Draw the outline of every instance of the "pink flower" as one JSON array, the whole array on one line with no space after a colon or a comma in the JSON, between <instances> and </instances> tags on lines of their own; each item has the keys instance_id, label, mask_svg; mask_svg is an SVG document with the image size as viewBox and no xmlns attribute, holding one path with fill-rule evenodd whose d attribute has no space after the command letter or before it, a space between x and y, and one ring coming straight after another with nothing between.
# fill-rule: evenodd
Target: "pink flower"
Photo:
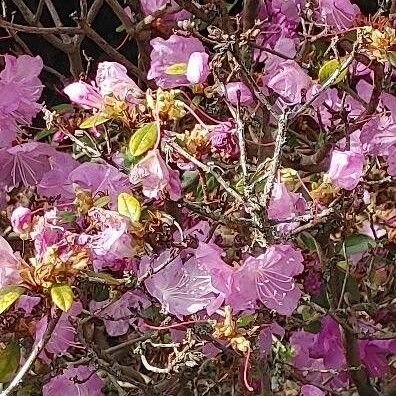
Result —
<instances>
[{"instance_id":1,"label":"pink flower","mask_svg":"<svg viewBox=\"0 0 396 396\"><path fill-rule=\"evenodd\" d=\"M114 62L101 62L98 66L96 77L96 83L99 88L99 91L102 96L111 95L120 100L125 101L132 105L140 103L144 93L137 85L127 74L127 69L121 64Z\"/></svg>"},{"instance_id":2,"label":"pink flower","mask_svg":"<svg viewBox=\"0 0 396 396\"><path fill-rule=\"evenodd\" d=\"M203 79L208 72L208 67L205 63L205 49L202 44L197 38L191 37L186 37L175 35L171 35L168 40L158 37L153 39L149 42L153 48L151 55L151 65L147 77L149 79L154 79L157 85L162 88L172 88L191 84L187 77L188 65L192 56L189 74L191 78L198 79L202 82ZM193 70L198 64L199 70ZM200 53L200 55L195 54Z\"/></svg>"},{"instance_id":3,"label":"pink flower","mask_svg":"<svg viewBox=\"0 0 396 396\"><path fill-rule=\"evenodd\" d=\"M177 4L172 0L171 1L167 0L140 0L142 10L145 15L151 15L169 3L172 7ZM173 20L178 21L187 19L190 17L190 13L184 10L182 10L176 13L168 13L164 15L165 20Z\"/></svg>"},{"instance_id":4,"label":"pink flower","mask_svg":"<svg viewBox=\"0 0 396 396\"><path fill-rule=\"evenodd\" d=\"M267 308L272 309L283 315L291 315L297 305L301 295L301 291L296 284L293 277L303 271L303 258L300 252L289 245L284 245L280 244L269 247L267 251L257 257L248 257L234 275L233 282L233 287L236 291L235 295L231 296L231 304L237 309L248 309L256 306L256 301L260 300Z\"/></svg>"},{"instance_id":5,"label":"pink flower","mask_svg":"<svg viewBox=\"0 0 396 396\"><path fill-rule=\"evenodd\" d=\"M45 253L48 247L58 244L62 239L64 235L65 231L64 227L60 224L60 220L58 217L58 212L56 208L46 211L42 217L41 215L35 223L30 235L34 243L35 248L37 257L41 257Z\"/></svg>"},{"instance_id":6,"label":"pink flower","mask_svg":"<svg viewBox=\"0 0 396 396\"><path fill-rule=\"evenodd\" d=\"M71 347L81 347L82 345L76 341L77 330L72 324L70 320L76 318L82 311L82 304L79 302L74 302L71 308L67 312L63 312L50 338L40 356L45 362L50 362L51 360L47 354L54 355L58 355L66 352ZM45 316L36 323L36 335L35 333L36 342L41 338L47 327L49 317Z\"/></svg>"},{"instance_id":7,"label":"pink flower","mask_svg":"<svg viewBox=\"0 0 396 396\"><path fill-rule=\"evenodd\" d=\"M104 101L97 88L92 85L86 83L82 81L78 81L70 84L65 87L63 91L69 98L73 102L86 109L91 109L95 108L98 109L102 109L104 105Z\"/></svg>"},{"instance_id":8,"label":"pink flower","mask_svg":"<svg viewBox=\"0 0 396 396\"><path fill-rule=\"evenodd\" d=\"M25 294L20 296L15 304L15 308L23 311L28 314L31 314L34 308L40 303L41 299L41 297L37 296L30 296Z\"/></svg>"},{"instance_id":9,"label":"pink flower","mask_svg":"<svg viewBox=\"0 0 396 396\"><path fill-rule=\"evenodd\" d=\"M238 95L240 95L239 101L241 106L248 106L254 104L254 99L250 90L243 82L231 82L226 84L223 90L226 98L229 102L235 106L238 104Z\"/></svg>"},{"instance_id":10,"label":"pink flower","mask_svg":"<svg viewBox=\"0 0 396 396\"><path fill-rule=\"evenodd\" d=\"M29 142L9 148L0 149L0 179L9 186L15 186L21 183L25 186L35 186L40 182L46 172L48 172L51 168L51 157L56 154L56 150L48 144L36 142Z\"/></svg>"},{"instance_id":11,"label":"pink flower","mask_svg":"<svg viewBox=\"0 0 396 396\"><path fill-rule=\"evenodd\" d=\"M361 358L364 363L367 370L370 376L375 377L379 377L381 378L390 372L388 362L386 355L392 354L396 354L396 339L386 340L373 340L359 340L359 353Z\"/></svg>"},{"instance_id":12,"label":"pink flower","mask_svg":"<svg viewBox=\"0 0 396 396\"><path fill-rule=\"evenodd\" d=\"M235 158L239 153L239 148L236 136L236 132L235 125L231 122L223 122L219 124L214 126L208 136L211 143L212 149L215 152L219 152L220 154L230 158Z\"/></svg>"},{"instance_id":13,"label":"pink flower","mask_svg":"<svg viewBox=\"0 0 396 396\"><path fill-rule=\"evenodd\" d=\"M61 374L54 377L46 384L43 387L43 396L55 396L64 394L70 396L103 396L102 392L103 382L97 374L90 368L88 366L80 365L81 366L71 367L63 370Z\"/></svg>"},{"instance_id":14,"label":"pink flower","mask_svg":"<svg viewBox=\"0 0 396 396\"><path fill-rule=\"evenodd\" d=\"M118 193L130 191L130 185L127 176L111 165L88 162L80 164L68 155L64 157L58 152L52 165L53 169L45 174L38 186L37 191L42 195L46 197L54 197L59 196L58 203L73 202L75 195L73 184L78 184L81 188L90 190L94 196L100 193L108 195L111 198L110 207L115 209Z\"/></svg>"},{"instance_id":15,"label":"pink flower","mask_svg":"<svg viewBox=\"0 0 396 396\"><path fill-rule=\"evenodd\" d=\"M339 187L348 190L353 190L358 184L363 173L364 161L364 155L350 151L343 151L333 150L331 158L330 169L329 167L328 175L332 182Z\"/></svg>"},{"instance_id":16,"label":"pink flower","mask_svg":"<svg viewBox=\"0 0 396 396\"><path fill-rule=\"evenodd\" d=\"M193 52L190 56L188 62L187 68L186 75L188 81L193 84L204 83L207 79L210 72L208 63L209 55L204 52Z\"/></svg>"},{"instance_id":17,"label":"pink flower","mask_svg":"<svg viewBox=\"0 0 396 396\"><path fill-rule=\"evenodd\" d=\"M141 275L148 270L150 266L154 269L162 265L169 260L169 264L146 280L145 285L149 293L158 300L166 311L179 317L192 314L207 308L214 304L219 294L218 290L213 287L211 276L206 268L194 258L190 258L184 264L179 256L172 261L169 255L169 251L165 251L153 263L140 268Z\"/></svg>"},{"instance_id":18,"label":"pink flower","mask_svg":"<svg viewBox=\"0 0 396 396\"><path fill-rule=\"evenodd\" d=\"M127 258L132 258L135 252L132 246L132 239L130 234L128 233L129 219L114 211L106 210L102 208L91 208L88 213L89 218L96 224L96 231L95 235L91 235L81 234L79 238L79 242L89 247L92 251L94 255L93 259L94 267L98 270L108 267L114 269L113 266L118 265L118 261Z\"/></svg>"},{"instance_id":19,"label":"pink flower","mask_svg":"<svg viewBox=\"0 0 396 396\"><path fill-rule=\"evenodd\" d=\"M27 125L30 124L42 106L37 103L41 95L43 85L38 77L41 72L43 65L43 61L39 56L35 57L24 55L17 57L10 55L5 55L5 67L0 74L0 119L9 117L19 123Z\"/></svg>"},{"instance_id":20,"label":"pink flower","mask_svg":"<svg viewBox=\"0 0 396 396\"><path fill-rule=\"evenodd\" d=\"M259 333L259 345L260 355L263 357L267 357L270 351L271 351L271 347L273 342L273 334L274 334L280 337L284 337L285 333L285 329L278 324L278 323L274 322L269 325L265 326Z\"/></svg>"},{"instance_id":21,"label":"pink flower","mask_svg":"<svg viewBox=\"0 0 396 396\"><path fill-rule=\"evenodd\" d=\"M19 260L14 253L11 247L5 239L1 235L0 237L0 288L7 285L16 284L21 281L18 269L19 265Z\"/></svg>"},{"instance_id":22,"label":"pink flower","mask_svg":"<svg viewBox=\"0 0 396 396\"><path fill-rule=\"evenodd\" d=\"M146 197L159 199L161 192L167 191L172 200L178 200L181 195L181 186L178 171L172 170L165 162L162 158L157 148L148 152L144 158L141 161L131 168L130 175L130 182L135 185L137 184L141 184L143 189L143 193Z\"/></svg>"},{"instance_id":23,"label":"pink flower","mask_svg":"<svg viewBox=\"0 0 396 396\"><path fill-rule=\"evenodd\" d=\"M352 26L354 21L359 14L360 16L360 10L358 6L354 4L352 4L350 0L319 0L318 16L321 21L329 26L338 30L343 30L348 28Z\"/></svg>"},{"instance_id":24,"label":"pink flower","mask_svg":"<svg viewBox=\"0 0 396 396\"><path fill-rule=\"evenodd\" d=\"M12 212L11 219L11 224L13 228L15 233L23 234L29 231L32 225L32 213L30 209L28 208L22 207L18 207Z\"/></svg>"},{"instance_id":25,"label":"pink flower","mask_svg":"<svg viewBox=\"0 0 396 396\"><path fill-rule=\"evenodd\" d=\"M144 309L151 305L150 300L144 294L137 291L128 291L121 296L118 300L114 301L108 300L100 302L91 301L89 306L92 313L98 311L97 316L103 318L104 323L107 333L112 337L126 334L130 326L136 321L137 317L133 314L133 310L141 307Z\"/></svg>"},{"instance_id":26,"label":"pink flower","mask_svg":"<svg viewBox=\"0 0 396 396\"><path fill-rule=\"evenodd\" d=\"M308 89L312 86L313 82L311 78L306 73L294 60L288 60L278 64L278 67L271 72L267 86L279 95L289 105L301 103L303 100L303 93L308 91Z\"/></svg>"},{"instance_id":27,"label":"pink flower","mask_svg":"<svg viewBox=\"0 0 396 396\"><path fill-rule=\"evenodd\" d=\"M304 214L306 207L306 202L301 193L296 193L288 191L287 186L283 183L275 183L272 192L271 198L268 209L268 218L275 220L285 220L290 219L296 216Z\"/></svg>"},{"instance_id":28,"label":"pink flower","mask_svg":"<svg viewBox=\"0 0 396 396\"><path fill-rule=\"evenodd\" d=\"M303 385L301 388L300 392L300 396L325 396L325 393L320 389L315 386L311 385Z\"/></svg>"}]
</instances>

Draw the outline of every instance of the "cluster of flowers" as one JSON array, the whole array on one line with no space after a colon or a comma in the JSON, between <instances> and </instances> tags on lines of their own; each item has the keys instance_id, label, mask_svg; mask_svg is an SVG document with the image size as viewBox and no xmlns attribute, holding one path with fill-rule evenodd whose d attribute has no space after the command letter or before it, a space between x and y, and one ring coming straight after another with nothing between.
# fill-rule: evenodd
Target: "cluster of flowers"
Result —
<instances>
[{"instance_id":1,"label":"cluster of flowers","mask_svg":"<svg viewBox=\"0 0 396 396\"><path fill-rule=\"evenodd\" d=\"M222 353L218 346L231 347L247 358L253 353L294 370L302 380L301 396L325 396L327 388L337 392L351 388L350 370L363 370L369 377L382 378L390 373L387 355L396 352L396 339L378 339L378 331L386 332L386 319L381 326L375 314L359 310L354 324L361 367L350 368L342 340L345 318L338 318L336 309L324 316L328 302L326 270L344 276L338 309L342 312L345 290L352 283L367 303L380 304L393 280L388 264L396 241L396 212L391 177L396 175L396 98L382 87L382 76L392 73L391 57L396 40L390 21L384 34L373 26L362 25L360 9L348 0L299 0L260 1L257 23L244 40L258 71L251 75L254 87L234 69L225 77L221 65L230 54L210 36L204 41L182 28L167 36L150 39L150 62L147 78L157 88L142 90L121 64L109 61L98 63L95 81L73 81L63 91L73 105L62 111L44 109L40 101L43 86L38 77L44 65L39 57L6 55L0 82L0 209L9 218L11 229L0 237L0 307L3 316L19 312L19 320L29 320L29 333L39 343L58 307L63 311L39 357L48 364L73 350L80 358L85 346L76 325L83 317L101 320L109 337L148 332L145 312L151 309L157 322L167 315L178 321L204 322L212 325L217 344L207 343L201 352L209 357ZM65 364L41 387L45 396L63 393L101 395L106 382L91 364ZM300 34L301 20L308 16L317 37L310 35L312 41L356 31L359 42L349 58L328 60L305 49L309 40ZM327 242L335 246L330 265L324 262L320 232L314 228L335 212L335 206L346 201L351 193L352 203L343 214L344 228L335 225ZM299 159L325 151L322 170L293 167L294 157L285 151L291 168L279 166L279 158L263 161L280 144L291 148ZM263 142L263 137L277 139L279 115L302 112L297 121L289 125L284 142ZM80 283L86 279L104 284L108 292L104 298L85 298ZM41 109L45 115L48 133L39 138L27 131ZM143 13L149 15L168 5L166 1L141 0ZM191 19L190 12L179 10L162 18L167 22ZM23 240L24 250L11 248L9 234ZM254 124L255 117L267 120L262 136ZM263 97L271 100L271 112L263 116ZM319 327L315 330L297 324L306 319ZM185 331L171 334L174 339L188 337ZM331 64L336 65L323 80L320 76ZM250 318L247 325L238 326L238 319ZM340 74L330 85L326 81L335 73ZM250 388L245 370L245 387ZM124 12L133 19L130 9Z\"/></svg>"}]
</instances>

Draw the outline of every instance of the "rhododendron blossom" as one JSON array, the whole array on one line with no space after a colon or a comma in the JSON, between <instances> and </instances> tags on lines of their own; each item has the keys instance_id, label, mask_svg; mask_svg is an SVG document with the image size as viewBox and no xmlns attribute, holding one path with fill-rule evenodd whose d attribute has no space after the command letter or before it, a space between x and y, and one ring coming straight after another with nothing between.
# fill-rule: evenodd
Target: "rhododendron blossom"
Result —
<instances>
[{"instance_id":1,"label":"rhododendron blossom","mask_svg":"<svg viewBox=\"0 0 396 396\"><path fill-rule=\"evenodd\" d=\"M329 0L188 1L184 0L94 1L71 2L14 0L15 7L3 7L0 70L0 395L151 396L219 395L386 396L394 391L396 344L394 326L396 227L396 102L395 89L396 46L395 1Z\"/></svg>"}]
</instances>

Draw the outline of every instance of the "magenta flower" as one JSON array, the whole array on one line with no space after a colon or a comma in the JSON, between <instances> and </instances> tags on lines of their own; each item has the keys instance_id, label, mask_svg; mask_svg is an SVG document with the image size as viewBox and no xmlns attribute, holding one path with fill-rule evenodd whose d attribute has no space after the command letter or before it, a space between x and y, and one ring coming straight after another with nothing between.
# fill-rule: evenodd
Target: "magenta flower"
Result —
<instances>
[{"instance_id":1,"label":"magenta flower","mask_svg":"<svg viewBox=\"0 0 396 396\"><path fill-rule=\"evenodd\" d=\"M30 209L28 208L22 207L18 207L12 212L11 219L11 224L15 233L23 234L29 231L32 225L32 213Z\"/></svg>"},{"instance_id":2,"label":"magenta flower","mask_svg":"<svg viewBox=\"0 0 396 396\"><path fill-rule=\"evenodd\" d=\"M25 125L29 125L40 109L41 105L37 103L41 95L43 85L38 77L42 69L43 65L42 59L38 56L34 57L27 55L23 55L16 57L9 55L5 55L5 67L0 74L0 118L1 122L0 133L0 147L6 147L4 140L8 143L15 137L16 129L16 123Z\"/></svg>"},{"instance_id":3,"label":"magenta flower","mask_svg":"<svg viewBox=\"0 0 396 396\"><path fill-rule=\"evenodd\" d=\"M171 35L168 40L158 37L153 39L149 42L153 48L151 55L151 65L147 77L149 79L154 79L157 85L162 88L171 88L188 85L195 82L188 79L188 75L194 80L198 80L200 83L204 81L209 73L207 62L207 58L205 55L205 49L200 41L193 37L186 37L175 35ZM189 68L190 59L191 57L191 63Z\"/></svg>"},{"instance_id":4,"label":"magenta flower","mask_svg":"<svg viewBox=\"0 0 396 396\"><path fill-rule=\"evenodd\" d=\"M26 314L31 314L33 310L41 301L41 297L37 296L31 296L24 294L26 295L21 295L18 299L15 304L15 308L19 310L23 310Z\"/></svg>"},{"instance_id":5,"label":"magenta flower","mask_svg":"<svg viewBox=\"0 0 396 396\"><path fill-rule=\"evenodd\" d=\"M363 173L364 161L364 155L350 151L343 151L333 150L331 158L330 169L329 167L328 175L332 182L337 186L346 190L353 190L358 184Z\"/></svg>"},{"instance_id":6,"label":"magenta flower","mask_svg":"<svg viewBox=\"0 0 396 396\"><path fill-rule=\"evenodd\" d=\"M294 281L293 277L303 271L303 258L299 250L294 249L292 246L279 244L269 247L265 253L257 257L248 257L236 272L233 279L233 286L237 292L232 298L232 305L239 309L248 309L256 306L256 300L261 301L267 308L272 309L283 315L290 315L296 307L301 296L301 291Z\"/></svg>"},{"instance_id":7,"label":"magenta flower","mask_svg":"<svg viewBox=\"0 0 396 396\"><path fill-rule=\"evenodd\" d=\"M25 186L35 186L40 182L46 172L48 172L51 168L51 158L56 154L56 150L48 144L36 142L29 142L9 148L0 149L0 179L9 186L15 186L21 183Z\"/></svg>"},{"instance_id":8,"label":"magenta flower","mask_svg":"<svg viewBox=\"0 0 396 396\"><path fill-rule=\"evenodd\" d=\"M76 342L77 329L71 323L70 319L75 319L82 311L82 304L79 302L74 302L71 308L67 312L63 312L51 336L44 349L40 354L40 358L47 362L51 361L50 356L64 353L71 347L81 347L80 343ZM41 338L47 327L49 317L45 316L36 323L36 335L35 333L36 342Z\"/></svg>"},{"instance_id":9,"label":"magenta flower","mask_svg":"<svg viewBox=\"0 0 396 396\"><path fill-rule=\"evenodd\" d=\"M268 209L268 218L275 220L285 220L290 219L296 216L304 214L306 209L306 202L301 193L296 193L288 191L287 186L283 183L275 183L272 192L271 198Z\"/></svg>"},{"instance_id":10,"label":"magenta flower","mask_svg":"<svg viewBox=\"0 0 396 396\"><path fill-rule=\"evenodd\" d=\"M0 288L7 285L16 284L21 281L18 269L19 267L19 260L6 240L0 235Z\"/></svg>"},{"instance_id":11,"label":"magenta flower","mask_svg":"<svg viewBox=\"0 0 396 396\"><path fill-rule=\"evenodd\" d=\"M192 314L207 308L214 304L219 294L218 290L213 287L211 276L205 267L198 262L195 258L191 258L184 263L178 256L164 268L153 275L145 281L145 285L149 293L158 300L166 311L179 317ZM145 267L139 268L142 274L151 267L155 270L156 267L160 266L169 259L169 252L165 251L153 263L149 263Z\"/></svg>"},{"instance_id":12,"label":"magenta flower","mask_svg":"<svg viewBox=\"0 0 396 396\"><path fill-rule=\"evenodd\" d=\"M79 242L90 248L94 254L93 261L95 269L100 270L106 267L113 269L118 268L120 260L133 257L135 252L132 246L132 240L131 235L127 232L130 222L128 218L119 214L118 212L107 210L100 208L93 208L89 210L88 215L92 221L96 224L96 235L81 234L79 238Z\"/></svg>"},{"instance_id":13,"label":"magenta flower","mask_svg":"<svg viewBox=\"0 0 396 396\"><path fill-rule=\"evenodd\" d=\"M73 158L69 153L57 152L51 159L51 170L44 174L44 175L37 187L37 192L44 197L55 197L60 196L60 201L67 197L70 201L74 199L74 192L71 181L68 181L69 176L73 170L81 164Z\"/></svg>"},{"instance_id":14,"label":"magenta flower","mask_svg":"<svg viewBox=\"0 0 396 396\"><path fill-rule=\"evenodd\" d=\"M172 0L171 1L167 0L140 0L142 10L145 15L151 15L169 3L172 7L177 4ZM182 10L176 13L169 13L165 14L164 19L167 20L172 20L179 21L184 20L189 18L191 14L184 10Z\"/></svg>"},{"instance_id":15,"label":"magenta flower","mask_svg":"<svg viewBox=\"0 0 396 396\"><path fill-rule=\"evenodd\" d=\"M96 87L92 85L86 83L82 81L78 81L70 84L65 87L63 91L69 98L73 102L82 107L86 109L102 109L104 105L104 101L101 95Z\"/></svg>"},{"instance_id":16,"label":"magenta flower","mask_svg":"<svg viewBox=\"0 0 396 396\"><path fill-rule=\"evenodd\" d=\"M343 30L348 28L352 26L354 21L359 14L360 16L360 10L358 6L354 4L352 4L350 0L319 0L319 5L317 13L318 18L324 23L335 29L339 30Z\"/></svg>"},{"instance_id":17,"label":"magenta flower","mask_svg":"<svg viewBox=\"0 0 396 396\"><path fill-rule=\"evenodd\" d=\"M239 154L239 148L236 133L235 125L231 122L224 122L213 126L208 136L211 144L212 149L214 152L218 152L225 157L234 158Z\"/></svg>"},{"instance_id":18,"label":"magenta flower","mask_svg":"<svg viewBox=\"0 0 396 396\"><path fill-rule=\"evenodd\" d=\"M235 106L238 104L238 94L239 96L239 101L240 105L244 106L248 106L254 104L254 99L250 90L243 82L231 82L227 83L223 89L226 98L229 102Z\"/></svg>"},{"instance_id":19,"label":"magenta flower","mask_svg":"<svg viewBox=\"0 0 396 396\"><path fill-rule=\"evenodd\" d=\"M133 310L141 307L144 309L151 305L150 300L142 293L138 291L129 291L125 293L116 301L107 300L102 302L91 301L89 306L92 313L102 318L107 332L112 337L126 334L130 326L136 321L137 317L133 314Z\"/></svg>"},{"instance_id":20,"label":"magenta flower","mask_svg":"<svg viewBox=\"0 0 396 396\"><path fill-rule=\"evenodd\" d=\"M266 85L279 95L289 105L301 103L303 100L303 93L308 91L308 89L312 86L313 82L311 78L307 74L294 60L289 60L279 63L277 68L273 70Z\"/></svg>"},{"instance_id":21,"label":"magenta flower","mask_svg":"<svg viewBox=\"0 0 396 396\"><path fill-rule=\"evenodd\" d=\"M60 156L58 152L52 165L53 169L45 174L38 186L37 191L42 195L46 197L55 197L59 196L58 202L61 203L73 202L75 195L73 184L76 184L82 188L90 190L95 197L100 193L108 195L111 198L110 207L115 209L118 194L122 192L126 192L130 190L130 184L127 176L111 165L88 162L80 164L69 156Z\"/></svg>"},{"instance_id":22,"label":"magenta flower","mask_svg":"<svg viewBox=\"0 0 396 396\"><path fill-rule=\"evenodd\" d=\"M359 353L362 360L370 376L375 377L379 377L381 378L388 374L390 370L386 356L390 354L396 354L396 339L386 340L377 340L359 340Z\"/></svg>"},{"instance_id":23,"label":"magenta flower","mask_svg":"<svg viewBox=\"0 0 396 396\"><path fill-rule=\"evenodd\" d=\"M99 88L99 91L102 96L111 95L120 100L125 101L130 104L133 105L140 103L144 95L143 91L136 84L127 74L127 69L121 64L114 62L101 62L98 66L96 77L96 83Z\"/></svg>"},{"instance_id":24,"label":"magenta flower","mask_svg":"<svg viewBox=\"0 0 396 396\"><path fill-rule=\"evenodd\" d=\"M102 392L103 382L99 376L89 366L79 365L81 366L71 367L63 370L61 374L54 377L46 384L43 387L43 396L52 396L64 394L70 396L103 396Z\"/></svg>"},{"instance_id":25,"label":"magenta flower","mask_svg":"<svg viewBox=\"0 0 396 396\"><path fill-rule=\"evenodd\" d=\"M266 358L271 350L271 348L273 341L273 335L275 334L281 338L285 336L285 331L283 327L281 327L278 323L274 322L269 325L267 325L260 331L259 336L259 348L261 356Z\"/></svg>"},{"instance_id":26,"label":"magenta flower","mask_svg":"<svg viewBox=\"0 0 396 396\"><path fill-rule=\"evenodd\" d=\"M158 149L150 150L143 159L131 168L130 175L130 182L135 185L137 184L141 184L143 189L143 193L146 197L158 199L163 191L167 191L172 200L178 200L181 195L181 186L178 171L172 170L165 162L162 158Z\"/></svg>"},{"instance_id":27,"label":"magenta flower","mask_svg":"<svg viewBox=\"0 0 396 396\"><path fill-rule=\"evenodd\" d=\"M300 396L325 396L325 393L320 389L315 386L311 385L303 385L300 390Z\"/></svg>"}]
</instances>

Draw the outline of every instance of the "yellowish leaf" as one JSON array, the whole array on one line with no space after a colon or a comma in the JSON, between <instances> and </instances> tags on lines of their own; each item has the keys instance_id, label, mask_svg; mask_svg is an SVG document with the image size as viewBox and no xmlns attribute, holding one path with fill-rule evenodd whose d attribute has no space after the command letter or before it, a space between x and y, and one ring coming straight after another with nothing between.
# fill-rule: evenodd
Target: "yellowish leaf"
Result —
<instances>
[{"instance_id":1,"label":"yellowish leaf","mask_svg":"<svg viewBox=\"0 0 396 396\"><path fill-rule=\"evenodd\" d=\"M187 64L185 63L177 63L169 66L165 69L165 73L169 75L181 75L186 74L187 70Z\"/></svg>"},{"instance_id":2,"label":"yellowish leaf","mask_svg":"<svg viewBox=\"0 0 396 396\"><path fill-rule=\"evenodd\" d=\"M123 215L131 219L132 222L138 222L140 218L141 212L141 207L140 203L133 195L126 193L122 193L118 195L118 212Z\"/></svg>"},{"instance_id":3,"label":"yellowish leaf","mask_svg":"<svg viewBox=\"0 0 396 396\"><path fill-rule=\"evenodd\" d=\"M143 154L154 146L156 142L158 134L157 127L155 122L144 124L144 125L137 130L132 136L129 142L129 151L132 156L137 157Z\"/></svg>"},{"instance_id":4,"label":"yellowish leaf","mask_svg":"<svg viewBox=\"0 0 396 396\"><path fill-rule=\"evenodd\" d=\"M10 285L12 286L6 286L0 290L0 314L7 310L25 291L25 288L24 288L20 286Z\"/></svg>"},{"instance_id":5,"label":"yellowish leaf","mask_svg":"<svg viewBox=\"0 0 396 396\"><path fill-rule=\"evenodd\" d=\"M73 292L71 288L68 284L55 284L51 287L50 291L51 297L54 304L63 311L66 312L69 310L74 300L74 296Z\"/></svg>"},{"instance_id":6,"label":"yellowish leaf","mask_svg":"<svg viewBox=\"0 0 396 396\"><path fill-rule=\"evenodd\" d=\"M82 122L79 127L82 129L86 129L94 127L102 124L110 120L110 118L104 113L99 113L89 117Z\"/></svg>"},{"instance_id":7,"label":"yellowish leaf","mask_svg":"<svg viewBox=\"0 0 396 396\"><path fill-rule=\"evenodd\" d=\"M17 342L13 342L8 344L4 349L0 350L0 382L3 383L9 382L12 378L14 374L19 366L20 360L20 348Z\"/></svg>"},{"instance_id":8,"label":"yellowish leaf","mask_svg":"<svg viewBox=\"0 0 396 396\"><path fill-rule=\"evenodd\" d=\"M341 63L336 59L332 59L330 60L325 62L320 68L318 77L320 83L324 83L326 81L341 67ZM347 74L347 70L344 70L337 78L333 83L334 85L340 83L345 78Z\"/></svg>"}]
</instances>

